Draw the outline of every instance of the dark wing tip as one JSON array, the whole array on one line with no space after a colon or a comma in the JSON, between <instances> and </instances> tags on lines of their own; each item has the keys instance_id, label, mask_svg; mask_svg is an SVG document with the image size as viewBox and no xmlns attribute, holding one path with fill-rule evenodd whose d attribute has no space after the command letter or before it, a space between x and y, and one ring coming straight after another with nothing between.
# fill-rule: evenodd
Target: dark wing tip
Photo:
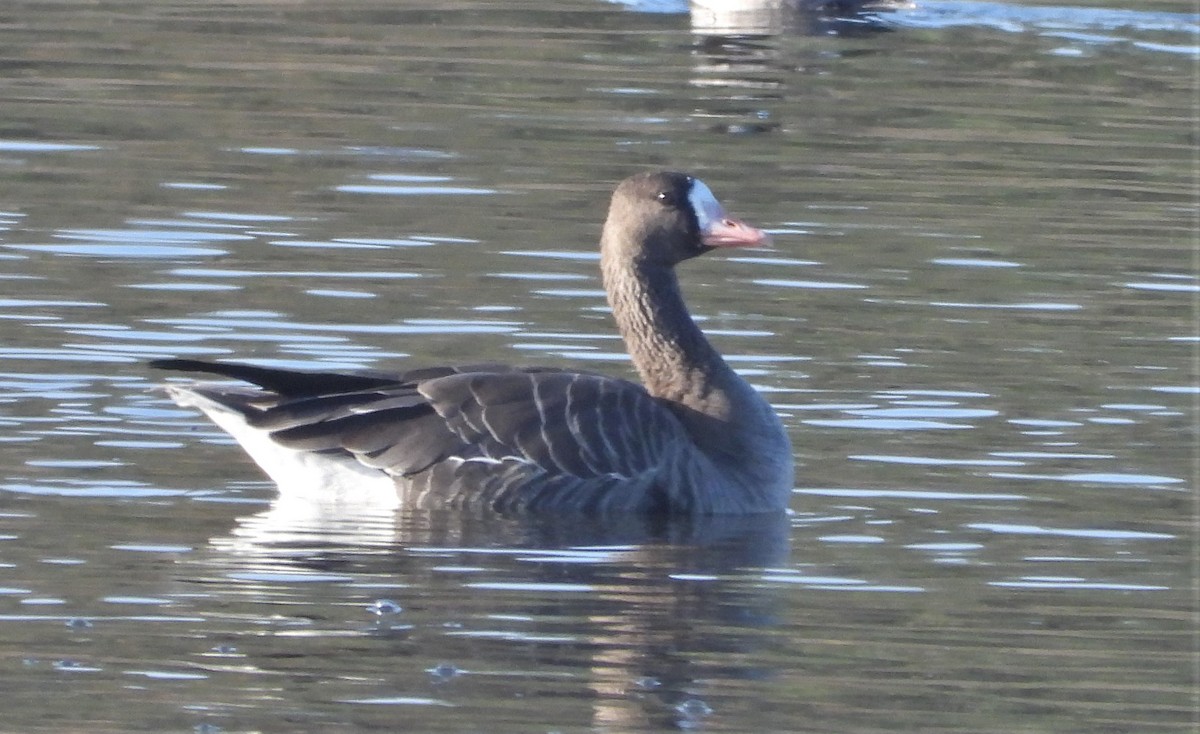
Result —
<instances>
[{"instance_id":1,"label":"dark wing tip","mask_svg":"<svg viewBox=\"0 0 1200 734\"><path fill-rule=\"evenodd\" d=\"M201 372L245 381L287 397L305 397L357 391L396 385L403 376L291 370L256 366L247 364L216 362L183 358L153 359L148 363L150 367L158 369Z\"/></svg>"},{"instance_id":2,"label":"dark wing tip","mask_svg":"<svg viewBox=\"0 0 1200 734\"><path fill-rule=\"evenodd\" d=\"M192 371L206 371L211 368L211 363L198 360L185 359L179 358L152 359L147 363L149 367L157 369L169 370Z\"/></svg>"}]
</instances>

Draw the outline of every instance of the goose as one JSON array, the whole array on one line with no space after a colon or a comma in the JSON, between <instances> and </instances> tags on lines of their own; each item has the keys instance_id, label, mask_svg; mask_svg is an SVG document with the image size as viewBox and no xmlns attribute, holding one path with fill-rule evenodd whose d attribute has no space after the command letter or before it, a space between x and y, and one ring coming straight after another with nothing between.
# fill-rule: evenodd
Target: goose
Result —
<instances>
[{"instance_id":1,"label":"goose","mask_svg":"<svg viewBox=\"0 0 1200 734\"><path fill-rule=\"evenodd\" d=\"M760 246L770 241L766 233L726 214L706 183L680 172L658 171L635 174L616 186L600 239L602 278L611 310L641 383L589 372L546 367L487 364L426 367L398 373L306 371L180 358L153 360L153 368L207 373L252 384L170 382L162 386L177 404L197 408L233 437L283 491L292 483L393 494L401 506L525 513L711 515L784 511L794 483L791 444L781 421L768 402L725 361L688 314L674 267L712 249Z\"/></svg>"}]
</instances>

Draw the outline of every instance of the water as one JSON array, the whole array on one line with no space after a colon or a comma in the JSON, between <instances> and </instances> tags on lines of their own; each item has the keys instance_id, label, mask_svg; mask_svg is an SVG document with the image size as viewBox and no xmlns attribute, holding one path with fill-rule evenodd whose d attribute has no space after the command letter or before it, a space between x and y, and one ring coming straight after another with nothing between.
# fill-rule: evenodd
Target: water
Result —
<instances>
[{"instance_id":1,"label":"water","mask_svg":"<svg viewBox=\"0 0 1200 734\"><path fill-rule=\"evenodd\" d=\"M7 728L23 731L739 731L1185 731L1196 724L1197 259L1194 103L1198 21L1190 2L1060 4L932 2L884 18L891 31L807 35L793 22L718 28L682 3L457 4L445 9L388 3L139 3L14 6L5 14L0 149L0 672ZM594 247L606 197L615 179L652 165L698 172L731 209L774 233L775 250L689 262L682 274L690 304L716 342L783 413L796 445L797 488L786 520L523 522L281 499L220 432L156 394L144 360L177 354L335 368L500 359L628 372L600 295Z\"/></svg>"}]
</instances>

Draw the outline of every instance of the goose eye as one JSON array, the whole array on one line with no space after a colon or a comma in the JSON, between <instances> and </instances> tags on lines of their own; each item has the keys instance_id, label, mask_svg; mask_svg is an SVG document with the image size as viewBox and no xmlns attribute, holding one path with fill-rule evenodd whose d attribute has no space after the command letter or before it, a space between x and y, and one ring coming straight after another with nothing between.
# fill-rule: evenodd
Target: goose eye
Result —
<instances>
[{"instance_id":1,"label":"goose eye","mask_svg":"<svg viewBox=\"0 0 1200 734\"><path fill-rule=\"evenodd\" d=\"M665 206L674 206L677 202L673 193L668 191L662 191L655 196L656 200Z\"/></svg>"}]
</instances>

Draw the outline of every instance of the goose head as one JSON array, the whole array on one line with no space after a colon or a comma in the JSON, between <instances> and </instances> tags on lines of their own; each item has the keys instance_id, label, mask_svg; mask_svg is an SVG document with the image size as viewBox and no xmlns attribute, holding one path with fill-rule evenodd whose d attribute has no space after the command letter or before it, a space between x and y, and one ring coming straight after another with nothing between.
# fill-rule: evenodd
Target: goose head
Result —
<instances>
[{"instance_id":1,"label":"goose head","mask_svg":"<svg viewBox=\"0 0 1200 734\"><path fill-rule=\"evenodd\" d=\"M770 240L766 233L728 215L707 185L698 178L679 172L651 172L634 175L620 183L613 194L602 237L602 257L607 260L671 268L684 261L719 247L752 247L767 244Z\"/></svg>"}]
</instances>

